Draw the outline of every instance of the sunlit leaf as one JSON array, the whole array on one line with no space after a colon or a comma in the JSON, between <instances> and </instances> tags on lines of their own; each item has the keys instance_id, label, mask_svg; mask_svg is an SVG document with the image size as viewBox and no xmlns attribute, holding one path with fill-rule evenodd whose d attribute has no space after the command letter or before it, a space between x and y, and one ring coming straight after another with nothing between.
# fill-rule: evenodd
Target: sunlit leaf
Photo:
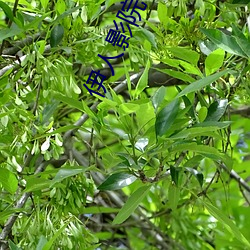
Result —
<instances>
[{"instance_id":1,"label":"sunlit leaf","mask_svg":"<svg viewBox=\"0 0 250 250\"><path fill-rule=\"evenodd\" d=\"M5 189L12 194L14 194L16 191L18 187L18 181L16 177L12 172L7 169L3 168L0 168L0 182Z\"/></svg>"},{"instance_id":2,"label":"sunlit leaf","mask_svg":"<svg viewBox=\"0 0 250 250\"><path fill-rule=\"evenodd\" d=\"M210 75L220 69L223 64L225 54L224 50L220 49L218 49L209 54L205 61L205 69L206 75Z\"/></svg>"}]
</instances>

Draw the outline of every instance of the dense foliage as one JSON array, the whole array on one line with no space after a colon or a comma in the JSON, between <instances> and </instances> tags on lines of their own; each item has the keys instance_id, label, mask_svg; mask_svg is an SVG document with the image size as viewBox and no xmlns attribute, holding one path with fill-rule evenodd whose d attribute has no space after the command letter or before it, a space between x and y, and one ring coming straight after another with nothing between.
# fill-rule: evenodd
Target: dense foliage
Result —
<instances>
[{"instance_id":1,"label":"dense foliage","mask_svg":"<svg viewBox=\"0 0 250 250\"><path fill-rule=\"evenodd\" d=\"M115 15L123 7L119 0L40 0L0 0L0 106L0 139L0 249L35 249L39 250L58 249L218 249L250 249L250 209L250 172L249 168L250 126L250 89L249 78L250 36L250 17L248 2L243 0L224 1L208 0L154 0L147 3L146 11L139 10L142 19L137 26L131 26L132 37L128 41L129 45L126 49L114 46L105 40L110 28L114 29L114 20L121 22ZM89 93L84 86L92 70L99 71L108 79L103 82L107 92L104 97ZM98 55L114 57L123 53L123 57L110 60L115 72L112 77L110 67ZM98 91L104 95L102 88Z\"/></svg>"}]
</instances>

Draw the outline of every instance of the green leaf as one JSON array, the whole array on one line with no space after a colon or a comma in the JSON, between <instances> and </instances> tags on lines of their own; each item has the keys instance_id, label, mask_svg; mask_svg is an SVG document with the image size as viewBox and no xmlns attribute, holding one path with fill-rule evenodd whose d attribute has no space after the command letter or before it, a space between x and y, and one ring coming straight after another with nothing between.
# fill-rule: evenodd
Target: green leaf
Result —
<instances>
[{"instance_id":1,"label":"green leaf","mask_svg":"<svg viewBox=\"0 0 250 250\"><path fill-rule=\"evenodd\" d=\"M158 17L160 21L162 24L166 24L168 20L168 16L166 15L167 11L167 7L166 4L165 4L161 2L159 2L158 5L157 9Z\"/></svg>"},{"instance_id":2,"label":"green leaf","mask_svg":"<svg viewBox=\"0 0 250 250\"><path fill-rule=\"evenodd\" d=\"M117 215L112 223L113 224L120 224L126 220L134 211L136 209L143 199L147 194L151 186L149 185L144 185L136 190L132 195L130 195L127 201L121 209Z\"/></svg>"},{"instance_id":3,"label":"green leaf","mask_svg":"<svg viewBox=\"0 0 250 250\"><path fill-rule=\"evenodd\" d=\"M11 250L23 250L20 248L16 245L10 240L8 241L10 249Z\"/></svg>"},{"instance_id":4,"label":"green leaf","mask_svg":"<svg viewBox=\"0 0 250 250\"><path fill-rule=\"evenodd\" d=\"M68 16L69 15L70 15L75 12L79 10L79 9L83 7L82 3L81 5L79 5L68 10L63 13L57 17L55 21L54 20L53 24L57 23L61 20Z\"/></svg>"},{"instance_id":5,"label":"green leaf","mask_svg":"<svg viewBox=\"0 0 250 250\"><path fill-rule=\"evenodd\" d=\"M85 110L82 103L81 102L77 100L61 94L56 92L54 92L53 97L58 100L69 105L70 106L79 110L83 112L85 112Z\"/></svg>"},{"instance_id":6,"label":"green leaf","mask_svg":"<svg viewBox=\"0 0 250 250\"><path fill-rule=\"evenodd\" d=\"M221 49L218 49L209 54L205 61L205 72L207 76L210 75L220 69L223 64L224 61L225 51Z\"/></svg>"},{"instance_id":7,"label":"green leaf","mask_svg":"<svg viewBox=\"0 0 250 250\"><path fill-rule=\"evenodd\" d=\"M202 187L204 179L204 177L202 173L193 168L186 167L185 169L193 175L195 176L199 183L201 187Z\"/></svg>"},{"instance_id":8,"label":"green leaf","mask_svg":"<svg viewBox=\"0 0 250 250\"><path fill-rule=\"evenodd\" d=\"M6 219L8 219L9 216L15 213L22 212L24 211L23 207L22 209L18 208L20 209L15 209L7 207L5 211L0 212L0 222L3 223L4 223Z\"/></svg>"},{"instance_id":9,"label":"green leaf","mask_svg":"<svg viewBox=\"0 0 250 250\"><path fill-rule=\"evenodd\" d=\"M117 190L129 185L134 182L137 178L133 175L124 172L121 172L113 174L106 179L98 188L100 190Z\"/></svg>"},{"instance_id":10,"label":"green leaf","mask_svg":"<svg viewBox=\"0 0 250 250\"><path fill-rule=\"evenodd\" d=\"M37 246L36 249L37 250L43 250L43 248L46 244L48 242L45 236L43 235L41 235Z\"/></svg>"},{"instance_id":11,"label":"green leaf","mask_svg":"<svg viewBox=\"0 0 250 250\"><path fill-rule=\"evenodd\" d=\"M193 138L195 137L204 135L205 136L207 132L214 131L220 128L217 127L193 127L183 130L176 134L171 136L170 139L188 139Z\"/></svg>"},{"instance_id":12,"label":"green leaf","mask_svg":"<svg viewBox=\"0 0 250 250\"><path fill-rule=\"evenodd\" d=\"M65 229L68 225L70 223L68 222L69 223L63 222L65 223L64 226L63 226L58 230L54 233L53 237L46 243L42 250L47 250L51 249L52 246L54 242Z\"/></svg>"},{"instance_id":13,"label":"green leaf","mask_svg":"<svg viewBox=\"0 0 250 250\"><path fill-rule=\"evenodd\" d=\"M180 197L180 189L174 184L176 183L171 182L168 190L168 203L170 208L174 211L177 209L178 202Z\"/></svg>"},{"instance_id":14,"label":"green leaf","mask_svg":"<svg viewBox=\"0 0 250 250\"><path fill-rule=\"evenodd\" d=\"M76 175L80 173L85 172L86 169L82 167L76 166L78 167L68 166L67 167L61 168L58 172L54 178L51 183L51 186L55 184L56 183L60 182L66 178L68 178L68 177Z\"/></svg>"},{"instance_id":15,"label":"green leaf","mask_svg":"<svg viewBox=\"0 0 250 250\"><path fill-rule=\"evenodd\" d=\"M214 217L220 222L221 222L226 229L235 237L239 240L246 246L249 248L250 248L250 243L240 231L233 221L228 218L222 211L211 204L200 199L203 203L210 214Z\"/></svg>"},{"instance_id":16,"label":"green leaf","mask_svg":"<svg viewBox=\"0 0 250 250\"><path fill-rule=\"evenodd\" d=\"M49 2L49 0L40 0L41 4L44 9L46 9Z\"/></svg>"},{"instance_id":17,"label":"green leaf","mask_svg":"<svg viewBox=\"0 0 250 250\"><path fill-rule=\"evenodd\" d=\"M249 57L250 57L250 43L244 36L244 39L243 39L239 37L235 37L236 40L238 44L245 54Z\"/></svg>"},{"instance_id":18,"label":"green leaf","mask_svg":"<svg viewBox=\"0 0 250 250\"><path fill-rule=\"evenodd\" d=\"M23 29L21 29L17 26L15 25L10 28L0 30L0 42L7 38L14 36L16 36L23 32Z\"/></svg>"},{"instance_id":19,"label":"green leaf","mask_svg":"<svg viewBox=\"0 0 250 250\"><path fill-rule=\"evenodd\" d=\"M150 42L150 43L153 48L157 48L157 44L155 40L155 34L150 31L144 28L140 27L140 29L134 32L134 37L142 43L142 42L146 40Z\"/></svg>"},{"instance_id":20,"label":"green leaf","mask_svg":"<svg viewBox=\"0 0 250 250\"><path fill-rule=\"evenodd\" d=\"M55 111L58 107L59 103L57 100L52 100L49 104L45 104L44 107L42 114L42 124L46 124L50 119L53 115Z\"/></svg>"},{"instance_id":21,"label":"green leaf","mask_svg":"<svg viewBox=\"0 0 250 250\"><path fill-rule=\"evenodd\" d=\"M14 17L13 13L11 9L7 4L2 1L0 1L0 8L2 8L6 16L12 21L14 21Z\"/></svg>"},{"instance_id":22,"label":"green leaf","mask_svg":"<svg viewBox=\"0 0 250 250\"><path fill-rule=\"evenodd\" d=\"M50 43L51 47L55 47L60 43L63 38L64 33L64 29L62 25L60 24L59 24L55 26L54 27L51 32L50 41Z\"/></svg>"},{"instance_id":23,"label":"green leaf","mask_svg":"<svg viewBox=\"0 0 250 250\"><path fill-rule=\"evenodd\" d=\"M146 67L137 84L134 95L135 97L136 99L142 91L147 87L148 83L148 72L150 65L150 60L148 60L146 66Z\"/></svg>"},{"instance_id":24,"label":"green leaf","mask_svg":"<svg viewBox=\"0 0 250 250\"><path fill-rule=\"evenodd\" d=\"M218 121L203 121L205 122L198 123L193 126L194 127L217 127L217 129L222 129L227 127L233 123L230 121L216 122Z\"/></svg>"},{"instance_id":25,"label":"green leaf","mask_svg":"<svg viewBox=\"0 0 250 250\"><path fill-rule=\"evenodd\" d=\"M232 71L228 70L224 70L220 72L219 72L201 79L194 82L189 85L177 95L177 98L187 94L193 92L197 91L203 88L217 80L224 75Z\"/></svg>"},{"instance_id":26,"label":"green leaf","mask_svg":"<svg viewBox=\"0 0 250 250\"><path fill-rule=\"evenodd\" d=\"M232 54L238 55L242 57L246 57L246 55L241 48L237 42L236 38L232 36L229 36L225 34L221 31L216 29L208 29L200 28L201 32L202 32L213 42L220 48Z\"/></svg>"},{"instance_id":27,"label":"green leaf","mask_svg":"<svg viewBox=\"0 0 250 250\"><path fill-rule=\"evenodd\" d=\"M5 189L12 194L14 194L16 191L18 187L18 181L16 177L12 172L7 169L3 168L0 168L0 182L4 188Z\"/></svg>"},{"instance_id":28,"label":"green leaf","mask_svg":"<svg viewBox=\"0 0 250 250\"><path fill-rule=\"evenodd\" d=\"M177 167L170 166L170 172L171 178L175 185L178 186L179 172L182 170L179 168L175 168Z\"/></svg>"},{"instance_id":29,"label":"green leaf","mask_svg":"<svg viewBox=\"0 0 250 250\"><path fill-rule=\"evenodd\" d=\"M140 105L139 104L131 103L121 103L123 104L119 105L120 113L123 114L130 114L135 112L140 109Z\"/></svg>"},{"instance_id":30,"label":"green leaf","mask_svg":"<svg viewBox=\"0 0 250 250\"><path fill-rule=\"evenodd\" d=\"M82 214L97 214L110 213L114 213L119 212L120 209L111 207L94 206L89 206L91 207L84 207L80 208L81 215Z\"/></svg>"},{"instance_id":31,"label":"green leaf","mask_svg":"<svg viewBox=\"0 0 250 250\"><path fill-rule=\"evenodd\" d=\"M249 4L249 0L233 0L232 4L242 4L246 5Z\"/></svg>"},{"instance_id":32,"label":"green leaf","mask_svg":"<svg viewBox=\"0 0 250 250\"><path fill-rule=\"evenodd\" d=\"M41 177L33 176L26 178L26 187L24 191L25 192L37 191L42 190L49 188L51 184L51 180L46 179Z\"/></svg>"},{"instance_id":33,"label":"green leaf","mask_svg":"<svg viewBox=\"0 0 250 250\"><path fill-rule=\"evenodd\" d=\"M172 52L175 57L179 58L191 63L192 65L196 66L199 60L200 54L195 51L189 49L178 47L173 48L175 47L167 49L171 52Z\"/></svg>"},{"instance_id":34,"label":"green leaf","mask_svg":"<svg viewBox=\"0 0 250 250\"><path fill-rule=\"evenodd\" d=\"M207 115L208 109L204 106L202 106L198 112L198 117L200 122L203 122L205 119Z\"/></svg>"},{"instance_id":35,"label":"green leaf","mask_svg":"<svg viewBox=\"0 0 250 250\"><path fill-rule=\"evenodd\" d=\"M156 117L155 126L156 136L161 136L167 132L174 122L178 113L179 107L179 103L178 99L174 99L173 101L160 111L158 115Z\"/></svg>"},{"instance_id":36,"label":"green leaf","mask_svg":"<svg viewBox=\"0 0 250 250\"><path fill-rule=\"evenodd\" d=\"M166 93L166 87L162 86L155 92L155 93L152 97L151 99L153 106L155 110L156 112L158 108L163 101Z\"/></svg>"},{"instance_id":37,"label":"green leaf","mask_svg":"<svg viewBox=\"0 0 250 250\"><path fill-rule=\"evenodd\" d=\"M205 122L212 121L219 121L220 119L224 114L226 110L228 104L228 100L226 99L221 99L223 100L216 101L209 106L208 111L207 118L206 116Z\"/></svg>"},{"instance_id":38,"label":"green leaf","mask_svg":"<svg viewBox=\"0 0 250 250\"><path fill-rule=\"evenodd\" d=\"M219 152L216 148L205 145L197 145L197 144L193 142L191 143L184 143L183 146L178 144L172 147L171 151L172 153L181 151L186 150L196 152L215 161L221 160L230 168L232 164L230 161L231 158L229 157L225 154Z\"/></svg>"},{"instance_id":39,"label":"green leaf","mask_svg":"<svg viewBox=\"0 0 250 250\"><path fill-rule=\"evenodd\" d=\"M171 69L159 69L157 68L155 69L166 74L173 77L181 80L184 81L191 83L191 82L195 81L195 79L187 74L182 72Z\"/></svg>"}]
</instances>

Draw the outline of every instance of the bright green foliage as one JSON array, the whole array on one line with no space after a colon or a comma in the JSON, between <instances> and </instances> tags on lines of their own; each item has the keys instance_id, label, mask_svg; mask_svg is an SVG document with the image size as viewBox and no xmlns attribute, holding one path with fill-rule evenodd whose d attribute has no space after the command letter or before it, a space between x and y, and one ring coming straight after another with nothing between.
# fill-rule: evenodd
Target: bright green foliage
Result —
<instances>
[{"instance_id":1,"label":"bright green foliage","mask_svg":"<svg viewBox=\"0 0 250 250\"><path fill-rule=\"evenodd\" d=\"M200 249L241 250L250 249L250 186L249 182L250 140L250 88L249 61L250 53L249 26L250 14L248 1L163 0L147 2L147 9L140 12L142 19L138 27L130 25L133 36L128 41L129 47L124 50L105 41L110 28L115 29L113 21L120 22L116 14L122 7L117 0L64 0L52 1L18 0L0 1L0 171L0 248L16 250L81 249ZM104 86L107 92L104 97L89 94L84 85L93 69L106 76ZM112 77L109 68L98 55L112 57L125 53L123 58L109 60L116 74ZM125 25L125 36L130 36Z\"/></svg>"}]
</instances>

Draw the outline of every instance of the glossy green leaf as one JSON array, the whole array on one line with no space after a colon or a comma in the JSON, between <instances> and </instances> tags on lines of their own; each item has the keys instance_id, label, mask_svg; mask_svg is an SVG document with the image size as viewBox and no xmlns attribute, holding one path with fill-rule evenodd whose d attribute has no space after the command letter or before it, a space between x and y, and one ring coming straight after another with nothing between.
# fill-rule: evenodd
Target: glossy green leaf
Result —
<instances>
[{"instance_id":1,"label":"glossy green leaf","mask_svg":"<svg viewBox=\"0 0 250 250\"><path fill-rule=\"evenodd\" d=\"M177 209L178 201L179 203L180 193L180 189L172 182L169 187L168 192L168 203L170 208L174 211Z\"/></svg>"},{"instance_id":2,"label":"glossy green leaf","mask_svg":"<svg viewBox=\"0 0 250 250\"><path fill-rule=\"evenodd\" d=\"M200 28L201 32L202 32L213 42L220 48L232 54L238 55L242 57L246 57L246 55L237 42L236 38L235 37L224 34L222 31L215 29L208 29Z\"/></svg>"},{"instance_id":3,"label":"glossy green leaf","mask_svg":"<svg viewBox=\"0 0 250 250\"><path fill-rule=\"evenodd\" d=\"M209 54L205 61L205 72L207 76L212 74L218 70L220 69L223 64L224 61L225 51L221 49L218 49Z\"/></svg>"},{"instance_id":4,"label":"glossy green leaf","mask_svg":"<svg viewBox=\"0 0 250 250\"><path fill-rule=\"evenodd\" d=\"M12 194L14 194L16 191L18 187L18 181L16 177L12 172L7 169L3 168L0 168L0 182L4 188L6 190Z\"/></svg>"},{"instance_id":5,"label":"glossy green leaf","mask_svg":"<svg viewBox=\"0 0 250 250\"><path fill-rule=\"evenodd\" d=\"M60 24L59 24L55 26L54 27L51 32L50 41L50 43L51 47L55 47L60 43L63 38L64 32L64 27Z\"/></svg>"},{"instance_id":6,"label":"glossy green leaf","mask_svg":"<svg viewBox=\"0 0 250 250\"><path fill-rule=\"evenodd\" d=\"M223 100L216 101L209 106L208 111L207 118L206 116L205 122L211 121L215 121L215 122L220 120L220 119L224 114L226 110L228 104L228 100L226 99L221 99Z\"/></svg>"},{"instance_id":7,"label":"glossy green leaf","mask_svg":"<svg viewBox=\"0 0 250 250\"><path fill-rule=\"evenodd\" d=\"M144 185L136 190L133 194L131 194L126 202L117 215L113 221L112 224L120 224L126 220L134 211L139 205L143 199L147 194L149 191L151 187L150 185Z\"/></svg>"},{"instance_id":8,"label":"glossy green leaf","mask_svg":"<svg viewBox=\"0 0 250 250\"><path fill-rule=\"evenodd\" d=\"M177 95L177 98L187 94L190 93L200 90L210 84L217 80L224 75L230 72L230 70L224 70L220 72L219 72L201 79L194 82L189 85L182 91Z\"/></svg>"},{"instance_id":9,"label":"glossy green leaf","mask_svg":"<svg viewBox=\"0 0 250 250\"><path fill-rule=\"evenodd\" d=\"M113 174L106 179L98 188L100 190L117 190L129 185L135 181L136 179L136 177L134 175L123 172L121 172Z\"/></svg>"},{"instance_id":10,"label":"glossy green leaf","mask_svg":"<svg viewBox=\"0 0 250 250\"><path fill-rule=\"evenodd\" d=\"M193 175L195 176L195 177L198 181L201 187L202 187L204 181L204 177L202 173L193 168L186 167L185 169Z\"/></svg>"},{"instance_id":11,"label":"glossy green leaf","mask_svg":"<svg viewBox=\"0 0 250 250\"><path fill-rule=\"evenodd\" d=\"M154 109L157 111L158 108L163 101L166 93L166 87L162 86L158 89L157 90L151 99Z\"/></svg>"},{"instance_id":12,"label":"glossy green leaf","mask_svg":"<svg viewBox=\"0 0 250 250\"><path fill-rule=\"evenodd\" d=\"M161 136L165 134L167 132L174 122L178 113L179 107L179 103L178 99L175 99L159 112L156 118L155 126L156 136Z\"/></svg>"},{"instance_id":13,"label":"glossy green leaf","mask_svg":"<svg viewBox=\"0 0 250 250\"><path fill-rule=\"evenodd\" d=\"M226 216L222 211L211 204L207 202L203 201L202 201L209 213L214 217L220 222L221 222L228 231L232 233L232 235L242 242L246 247L250 248L250 243L240 231L233 221Z\"/></svg>"}]
</instances>

